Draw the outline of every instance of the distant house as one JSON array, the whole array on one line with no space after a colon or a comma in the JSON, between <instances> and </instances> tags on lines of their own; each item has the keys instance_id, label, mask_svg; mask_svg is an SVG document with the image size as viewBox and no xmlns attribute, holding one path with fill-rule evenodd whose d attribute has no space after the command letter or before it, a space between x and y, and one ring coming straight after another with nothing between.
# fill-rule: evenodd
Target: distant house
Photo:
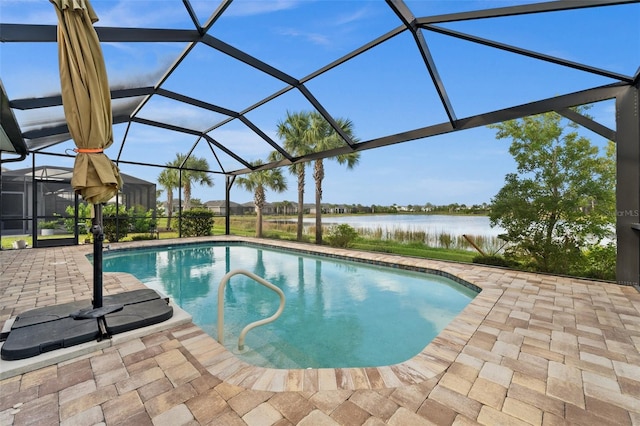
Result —
<instances>
[{"instance_id":1,"label":"distant house","mask_svg":"<svg viewBox=\"0 0 640 426\"><path fill-rule=\"evenodd\" d=\"M180 209L180 207L177 200L174 200L172 206L172 214L176 214L177 215ZM169 211L169 209L168 204L166 200L159 203L162 207L164 213L162 214L167 215Z\"/></svg>"},{"instance_id":2,"label":"distant house","mask_svg":"<svg viewBox=\"0 0 640 426\"><path fill-rule=\"evenodd\" d=\"M338 205L328 204L321 204L321 213L326 214L347 214L351 213L351 207L343 204ZM314 205L310 205L309 210L309 214L315 214L316 210L315 203Z\"/></svg>"},{"instance_id":3,"label":"distant house","mask_svg":"<svg viewBox=\"0 0 640 426\"><path fill-rule=\"evenodd\" d=\"M256 210L254 202L250 201L242 204L243 208L243 214L255 214ZM265 203L262 210L262 215L273 215L277 213L274 204L270 203Z\"/></svg>"},{"instance_id":4,"label":"distant house","mask_svg":"<svg viewBox=\"0 0 640 426\"><path fill-rule=\"evenodd\" d=\"M327 213L334 214L346 214L351 213L351 209L349 206L342 204L338 205L334 205L330 207L327 211Z\"/></svg>"},{"instance_id":5,"label":"distant house","mask_svg":"<svg viewBox=\"0 0 640 426\"><path fill-rule=\"evenodd\" d=\"M221 215L226 216L226 200L212 200L204 203L205 208L212 212L216 215ZM230 201L229 203L230 215L240 215L244 213L244 206L238 203Z\"/></svg>"},{"instance_id":6,"label":"distant house","mask_svg":"<svg viewBox=\"0 0 640 426\"><path fill-rule=\"evenodd\" d=\"M263 210L263 214L267 215L289 214L289 215L297 213L297 205L291 202L276 202L272 203L265 203ZM231 201L229 202L230 210L230 215L249 215L256 214L254 202L250 201L241 204L236 202ZM204 203L204 207L216 215L225 216L226 214L226 204L225 200L211 200ZM177 203L174 203L174 212L177 213ZM307 212L310 205L305 205Z\"/></svg>"}]
</instances>

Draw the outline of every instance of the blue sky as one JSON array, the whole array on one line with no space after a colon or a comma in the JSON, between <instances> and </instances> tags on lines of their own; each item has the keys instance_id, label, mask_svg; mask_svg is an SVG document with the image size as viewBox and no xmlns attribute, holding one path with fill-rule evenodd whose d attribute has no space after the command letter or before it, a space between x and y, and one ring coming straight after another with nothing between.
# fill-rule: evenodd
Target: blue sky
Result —
<instances>
[{"instance_id":1,"label":"blue sky","mask_svg":"<svg viewBox=\"0 0 640 426\"><path fill-rule=\"evenodd\" d=\"M503 185L505 175L516 170L505 140L496 140L494 130L479 128L362 152L359 165L351 171L327 159L322 201L331 203L392 204L488 203ZM400 25L399 21L383 1L270 0L234 2L209 34L299 79ZM358 139L364 141L445 121L447 117L410 34L406 32L305 84L332 116L352 119ZM429 32L423 32L458 118L490 111L613 82L607 78L503 52ZM640 66L640 3L610 7L462 22L440 26L631 76ZM234 110L239 111L284 87L282 83L205 46L198 46L162 87ZM0 77L11 99L59 93L56 43L3 43L0 47ZM185 43L103 43L103 48L111 87L153 85L185 47ZM92 1L100 20L96 26L193 28L180 0ZM192 147L197 140L192 136L135 124L129 131L120 159L164 164ZM202 130L223 118L217 114L155 96L141 111L139 116ZM311 110L311 106L302 95L294 90L247 114L248 118L276 141L276 124L288 111ZM240 123L232 122L209 134L250 160L265 159L272 148ZM1 1L0 23L57 23L53 5L43 0ZM461 1L409 0L405 2L417 17L461 11L525 4L521 1ZM63 116L61 107L16 114L23 127L34 127ZM195 187L192 195L204 201L224 198L224 177L215 174L213 188ZM599 122L615 129L614 102L595 103L589 112ZM122 172L155 182L160 169L121 164ZM297 200L295 177L287 174L290 189L282 194L267 193L267 201ZM118 124L114 128L114 145L106 152L112 159L118 156L127 127ZM192 2L202 24L218 5L215 1ZM210 149L200 142L193 152L217 168L217 162ZM73 165L71 159L37 156L37 164ZM240 202L250 201L253 195L234 187L231 199ZM314 202L312 169L308 171L305 201ZM221 165L226 169L240 168L236 161L218 152ZM46 149L60 154L74 146L71 141ZM604 139L586 130L581 131L596 144L604 147ZM24 164L10 163L9 168L30 167L31 157Z\"/></svg>"}]
</instances>

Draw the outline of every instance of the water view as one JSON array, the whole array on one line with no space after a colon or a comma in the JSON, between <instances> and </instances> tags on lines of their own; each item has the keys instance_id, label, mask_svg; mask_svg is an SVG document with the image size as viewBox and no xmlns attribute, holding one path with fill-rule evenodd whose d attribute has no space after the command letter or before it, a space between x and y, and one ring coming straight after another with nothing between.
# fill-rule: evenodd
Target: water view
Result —
<instances>
[{"instance_id":1,"label":"water view","mask_svg":"<svg viewBox=\"0 0 640 426\"><path fill-rule=\"evenodd\" d=\"M489 217L485 216L459 215L396 214L378 214L376 215L367 215L323 216L322 220L323 226L329 228L334 225L347 224L357 230L361 237L377 240L390 240L407 243L423 243L431 247L439 247L449 249L475 250L466 238L473 241L476 246L490 253L496 253L504 247L504 242L497 237L507 231L500 227L491 227ZM304 217L305 233L312 234L315 223L315 217ZM295 223L297 219L286 219L285 223ZM282 219L275 221L282 224Z\"/></svg>"},{"instance_id":2,"label":"water view","mask_svg":"<svg viewBox=\"0 0 640 426\"><path fill-rule=\"evenodd\" d=\"M500 234L505 233L504 229L500 227L491 228L488 216L446 215L416 215L394 214L385 214L383 215L324 216L322 217L323 225L347 224L356 229L373 229L380 228L384 231L391 232L395 230L414 232L424 232L430 235L436 235L445 233L453 236L472 235L491 237L496 237ZM304 218L305 223L311 225L315 224L315 218Z\"/></svg>"}]
</instances>

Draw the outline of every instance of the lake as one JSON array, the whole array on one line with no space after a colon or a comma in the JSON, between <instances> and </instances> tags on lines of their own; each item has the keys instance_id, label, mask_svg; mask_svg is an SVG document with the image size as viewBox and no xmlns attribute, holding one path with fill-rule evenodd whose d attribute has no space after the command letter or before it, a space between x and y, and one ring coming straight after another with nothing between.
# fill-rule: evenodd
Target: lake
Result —
<instances>
[{"instance_id":1,"label":"lake","mask_svg":"<svg viewBox=\"0 0 640 426\"><path fill-rule=\"evenodd\" d=\"M356 229L380 229L385 233L390 233L397 230L412 232L424 232L429 235L437 235L445 233L455 236L460 236L464 234L477 236L496 237L500 234L505 233L504 229L497 227L491 228L488 216L448 215L402 214L385 214L383 215L361 215L339 216L322 216L323 225L347 224ZM315 224L315 218L306 217L303 222L311 227Z\"/></svg>"},{"instance_id":2,"label":"lake","mask_svg":"<svg viewBox=\"0 0 640 426\"><path fill-rule=\"evenodd\" d=\"M342 224L347 224L356 229L364 238L385 239L403 242L422 242L432 247L438 247L471 250L475 250L462 235L466 235L472 239L477 246L490 253L495 253L504 246L504 241L497 239L499 235L507 232L501 227L491 227L489 218L485 216L408 214L370 214L368 215L330 216L322 215L322 222L325 227ZM315 224L315 218L306 216L303 220L306 234L313 234L312 228ZM296 223L297 219L275 220L274 222Z\"/></svg>"}]
</instances>

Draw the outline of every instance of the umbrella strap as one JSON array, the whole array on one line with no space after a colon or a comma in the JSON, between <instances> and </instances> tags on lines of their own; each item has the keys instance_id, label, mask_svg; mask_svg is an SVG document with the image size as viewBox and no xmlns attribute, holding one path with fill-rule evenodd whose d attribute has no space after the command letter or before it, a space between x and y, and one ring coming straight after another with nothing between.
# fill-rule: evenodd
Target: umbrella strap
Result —
<instances>
[{"instance_id":1,"label":"umbrella strap","mask_svg":"<svg viewBox=\"0 0 640 426\"><path fill-rule=\"evenodd\" d=\"M102 153L104 150L101 148L75 148L73 151L77 153Z\"/></svg>"}]
</instances>

